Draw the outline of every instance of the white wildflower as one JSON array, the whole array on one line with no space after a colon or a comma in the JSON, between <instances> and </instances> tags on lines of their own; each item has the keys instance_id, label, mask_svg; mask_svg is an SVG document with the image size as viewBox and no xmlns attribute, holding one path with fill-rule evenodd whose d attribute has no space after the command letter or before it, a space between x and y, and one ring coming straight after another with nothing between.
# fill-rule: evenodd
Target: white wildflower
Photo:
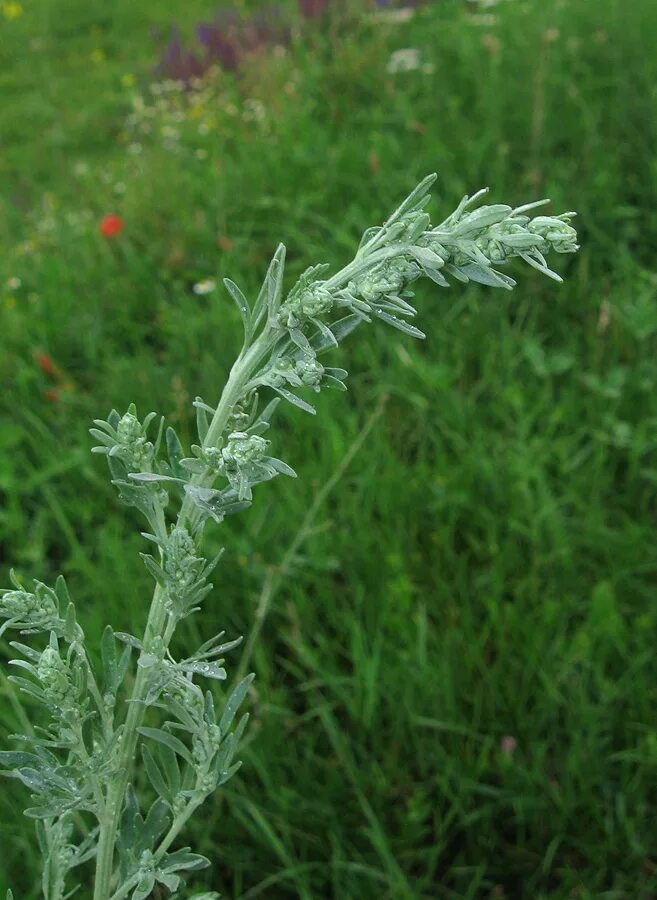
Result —
<instances>
[{"instance_id":1,"label":"white wildflower","mask_svg":"<svg viewBox=\"0 0 657 900\"><path fill-rule=\"evenodd\" d=\"M414 71L420 69L422 64L420 51L416 48L402 48L392 53L386 66L386 71L390 74L397 74L403 72Z\"/></svg>"},{"instance_id":2,"label":"white wildflower","mask_svg":"<svg viewBox=\"0 0 657 900\"><path fill-rule=\"evenodd\" d=\"M209 278L200 281L194 284L192 290L198 296L203 296L212 292L216 287L216 281Z\"/></svg>"}]
</instances>

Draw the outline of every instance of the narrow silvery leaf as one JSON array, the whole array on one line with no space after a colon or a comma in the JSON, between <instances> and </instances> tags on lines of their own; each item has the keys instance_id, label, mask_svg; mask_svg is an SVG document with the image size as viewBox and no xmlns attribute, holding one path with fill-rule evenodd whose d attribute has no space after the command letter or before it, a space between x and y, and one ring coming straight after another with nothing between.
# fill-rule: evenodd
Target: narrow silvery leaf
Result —
<instances>
[{"instance_id":1,"label":"narrow silvery leaf","mask_svg":"<svg viewBox=\"0 0 657 900\"><path fill-rule=\"evenodd\" d=\"M219 680L225 680L227 676L225 668L213 662L197 660L184 663L180 665L186 673L190 673L199 674L212 679Z\"/></svg>"},{"instance_id":2,"label":"narrow silvery leaf","mask_svg":"<svg viewBox=\"0 0 657 900\"><path fill-rule=\"evenodd\" d=\"M180 768L178 761L178 755L171 748L164 744L158 743L156 746L156 758L160 769L164 774L172 797L175 797L182 788L182 780Z\"/></svg>"},{"instance_id":3,"label":"narrow silvery leaf","mask_svg":"<svg viewBox=\"0 0 657 900\"><path fill-rule=\"evenodd\" d=\"M276 409L280 403L280 398L273 398L259 415L258 417L258 421L261 422L269 423Z\"/></svg>"},{"instance_id":4,"label":"narrow silvery leaf","mask_svg":"<svg viewBox=\"0 0 657 900\"><path fill-rule=\"evenodd\" d=\"M175 753L191 765L193 765L193 761L191 753L185 745L177 738L172 734L162 729L147 727L139 727L139 733L152 740L167 746Z\"/></svg>"},{"instance_id":5,"label":"narrow silvery leaf","mask_svg":"<svg viewBox=\"0 0 657 900\"><path fill-rule=\"evenodd\" d=\"M365 230L359 244L358 251L361 251L365 247L371 243L373 244L376 238L382 234L383 230L380 226L374 226Z\"/></svg>"},{"instance_id":6,"label":"narrow silvery leaf","mask_svg":"<svg viewBox=\"0 0 657 900\"><path fill-rule=\"evenodd\" d=\"M37 670L35 666L21 659L12 659L14 660L9 660L9 664L19 668L25 669L27 671L32 675L36 677L37 675Z\"/></svg>"},{"instance_id":7,"label":"narrow silvery leaf","mask_svg":"<svg viewBox=\"0 0 657 900\"><path fill-rule=\"evenodd\" d=\"M286 249L283 244L279 244L273 259L267 278L267 298L268 312L270 320L274 319L282 300L283 286L283 279Z\"/></svg>"},{"instance_id":8,"label":"narrow silvery leaf","mask_svg":"<svg viewBox=\"0 0 657 900\"><path fill-rule=\"evenodd\" d=\"M530 210L547 205L551 202L549 199L541 199L543 200L534 201L530 203L522 205L513 209L511 215L516 216L521 215Z\"/></svg>"},{"instance_id":9,"label":"narrow silvery leaf","mask_svg":"<svg viewBox=\"0 0 657 900\"><path fill-rule=\"evenodd\" d=\"M173 892L177 890L182 880L176 875L163 872L158 870L156 873L156 878L157 882L163 884L169 891Z\"/></svg>"},{"instance_id":10,"label":"narrow silvery leaf","mask_svg":"<svg viewBox=\"0 0 657 900\"><path fill-rule=\"evenodd\" d=\"M562 282L564 280L559 275L540 262L529 254L522 251L519 255L531 266L539 271L543 274L558 282Z\"/></svg>"},{"instance_id":11,"label":"narrow silvery leaf","mask_svg":"<svg viewBox=\"0 0 657 900\"><path fill-rule=\"evenodd\" d=\"M63 576L59 575L56 580L55 585L55 592L59 601L64 609L66 608L71 601L71 599L66 582Z\"/></svg>"},{"instance_id":12,"label":"narrow silvery leaf","mask_svg":"<svg viewBox=\"0 0 657 900\"><path fill-rule=\"evenodd\" d=\"M204 442L209 428L209 424L206 406L202 403L201 398L196 398L194 405L196 409L196 413L197 433L202 444Z\"/></svg>"},{"instance_id":13,"label":"narrow silvery leaf","mask_svg":"<svg viewBox=\"0 0 657 900\"><path fill-rule=\"evenodd\" d=\"M471 280L478 283L494 287L501 287L510 290L516 282L510 283L512 280L491 268L474 263L459 266L460 271Z\"/></svg>"},{"instance_id":14,"label":"narrow silvery leaf","mask_svg":"<svg viewBox=\"0 0 657 900\"><path fill-rule=\"evenodd\" d=\"M64 630L64 636L69 643L83 638L81 631L77 623L76 616L75 607L73 603L69 602L66 612Z\"/></svg>"},{"instance_id":15,"label":"narrow silvery leaf","mask_svg":"<svg viewBox=\"0 0 657 900\"><path fill-rule=\"evenodd\" d=\"M193 474L201 474L207 470L207 466L201 459L191 458L184 458L180 460L180 467L186 471Z\"/></svg>"},{"instance_id":16,"label":"narrow silvery leaf","mask_svg":"<svg viewBox=\"0 0 657 900\"><path fill-rule=\"evenodd\" d=\"M446 263L444 269L447 272L457 279L459 281L463 283L468 283L469 280L468 276L463 273L460 268L450 263Z\"/></svg>"},{"instance_id":17,"label":"narrow silvery leaf","mask_svg":"<svg viewBox=\"0 0 657 900\"><path fill-rule=\"evenodd\" d=\"M165 856L160 866L161 871L166 872L172 872L188 870L198 870L206 868L210 865L209 859L201 855L191 852L189 847L185 847L178 850Z\"/></svg>"},{"instance_id":18,"label":"narrow silvery leaf","mask_svg":"<svg viewBox=\"0 0 657 900\"><path fill-rule=\"evenodd\" d=\"M319 334L314 337L310 340L310 344L313 351L332 348L338 346L338 341L333 331L323 322L319 319L312 320L319 330Z\"/></svg>"},{"instance_id":19,"label":"narrow silvery leaf","mask_svg":"<svg viewBox=\"0 0 657 900\"><path fill-rule=\"evenodd\" d=\"M220 729L223 734L227 732L231 725L239 707L243 701L255 676L251 674L242 679L233 690L227 700L219 724Z\"/></svg>"},{"instance_id":20,"label":"narrow silvery leaf","mask_svg":"<svg viewBox=\"0 0 657 900\"><path fill-rule=\"evenodd\" d=\"M241 637L222 643L218 643L226 633L222 631L206 642L200 647L194 657L200 658L219 655L228 652L241 644L243 639Z\"/></svg>"},{"instance_id":21,"label":"narrow silvery leaf","mask_svg":"<svg viewBox=\"0 0 657 900\"><path fill-rule=\"evenodd\" d=\"M122 632L115 632L115 638L123 643L128 644L131 648L141 650L142 646L142 642L134 636L128 633Z\"/></svg>"},{"instance_id":22,"label":"narrow silvery leaf","mask_svg":"<svg viewBox=\"0 0 657 900\"><path fill-rule=\"evenodd\" d=\"M308 355L313 355L313 349L309 341L300 329L296 328L289 328L289 335L292 340L302 351Z\"/></svg>"},{"instance_id":23,"label":"narrow silvery leaf","mask_svg":"<svg viewBox=\"0 0 657 900\"><path fill-rule=\"evenodd\" d=\"M232 778L242 766L242 762L239 761L226 769L222 770L217 785L220 786L224 784Z\"/></svg>"},{"instance_id":24,"label":"narrow silvery leaf","mask_svg":"<svg viewBox=\"0 0 657 900\"><path fill-rule=\"evenodd\" d=\"M267 461L278 472L282 474L286 475L290 477L296 478L297 476L296 472L288 465L280 459L269 457Z\"/></svg>"},{"instance_id":25,"label":"narrow silvery leaf","mask_svg":"<svg viewBox=\"0 0 657 900\"><path fill-rule=\"evenodd\" d=\"M502 234L495 238L502 244L518 250L530 250L535 247L542 247L545 243L544 239L539 235L528 232L513 234Z\"/></svg>"},{"instance_id":26,"label":"narrow silvery leaf","mask_svg":"<svg viewBox=\"0 0 657 900\"><path fill-rule=\"evenodd\" d=\"M20 751L0 751L0 766L15 768L27 766L38 766L43 763L38 756L31 753Z\"/></svg>"},{"instance_id":27,"label":"narrow silvery leaf","mask_svg":"<svg viewBox=\"0 0 657 900\"><path fill-rule=\"evenodd\" d=\"M178 435L172 427L167 427L165 434L165 438L170 469L173 475L179 477L182 473L179 466L179 462L185 455L185 453Z\"/></svg>"},{"instance_id":28,"label":"narrow silvery leaf","mask_svg":"<svg viewBox=\"0 0 657 900\"><path fill-rule=\"evenodd\" d=\"M167 580L165 573L161 567L157 563L153 557L148 554L140 553L140 555L147 569L159 585L163 587L166 586Z\"/></svg>"},{"instance_id":29,"label":"narrow silvery leaf","mask_svg":"<svg viewBox=\"0 0 657 900\"><path fill-rule=\"evenodd\" d=\"M291 404L308 413L313 415L317 414L315 408L291 392L283 388L275 387L274 389L286 400L291 403Z\"/></svg>"},{"instance_id":30,"label":"narrow silvery leaf","mask_svg":"<svg viewBox=\"0 0 657 900\"><path fill-rule=\"evenodd\" d=\"M282 257L284 259L285 248L280 244L276 252L272 258L252 312L252 329L254 333L268 309L270 301L270 286L273 280L273 286L271 290L274 295L276 292L276 270L280 270L278 276L281 280L281 288L282 286L282 272L279 264Z\"/></svg>"},{"instance_id":31,"label":"narrow silvery leaf","mask_svg":"<svg viewBox=\"0 0 657 900\"><path fill-rule=\"evenodd\" d=\"M494 205L484 206L475 210L464 217L455 227L453 231L454 236L461 236L481 230L503 221L512 212L512 208L506 205L498 204Z\"/></svg>"},{"instance_id":32,"label":"narrow silvery leaf","mask_svg":"<svg viewBox=\"0 0 657 900\"><path fill-rule=\"evenodd\" d=\"M343 391L347 391L347 386L343 382L343 381L328 374L324 374L322 385L330 388L337 389Z\"/></svg>"},{"instance_id":33,"label":"narrow silvery leaf","mask_svg":"<svg viewBox=\"0 0 657 900\"><path fill-rule=\"evenodd\" d=\"M430 219L429 215L425 213L417 214L417 217L413 223L412 227L408 231L407 238L406 238L409 243L414 243L430 226Z\"/></svg>"},{"instance_id":34,"label":"narrow silvery leaf","mask_svg":"<svg viewBox=\"0 0 657 900\"><path fill-rule=\"evenodd\" d=\"M410 254L418 261L423 268L430 270L440 269L444 264L444 260L430 249L423 247L413 247Z\"/></svg>"},{"instance_id":35,"label":"narrow silvery leaf","mask_svg":"<svg viewBox=\"0 0 657 900\"><path fill-rule=\"evenodd\" d=\"M21 653L27 658L32 660L33 662L38 663L41 655L39 652L28 646L18 641L10 641L10 646Z\"/></svg>"},{"instance_id":36,"label":"narrow silvery leaf","mask_svg":"<svg viewBox=\"0 0 657 900\"><path fill-rule=\"evenodd\" d=\"M24 814L27 818L45 820L56 818L77 808L82 808L85 804L72 801L58 801L54 800L39 807L32 807L25 809Z\"/></svg>"},{"instance_id":37,"label":"narrow silvery leaf","mask_svg":"<svg viewBox=\"0 0 657 900\"><path fill-rule=\"evenodd\" d=\"M150 897L155 886L155 877L154 873L149 872L141 876L141 877L132 895L132 900L146 900Z\"/></svg>"},{"instance_id":38,"label":"narrow silvery leaf","mask_svg":"<svg viewBox=\"0 0 657 900\"><path fill-rule=\"evenodd\" d=\"M413 316L417 315L417 309L410 304L400 296L392 295L386 295L386 300L389 305L396 308L397 310L405 315Z\"/></svg>"},{"instance_id":39,"label":"narrow silvery leaf","mask_svg":"<svg viewBox=\"0 0 657 900\"><path fill-rule=\"evenodd\" d=\"M156 792L169 806L173 800L170 789L166 782L162 773L147 745L143 745L141 749L145 769L152 786Z\"/></svg>"},{"instance_id":40,"label":"narrow silvery leaf","mask_svg":"<svg viewBox=\"0 0 657 900\"><path fill-rule=\"evenodd\" d=\"M422 331L404 320L391 315L383 310L376 308L373 311L376 316L388 324L409 336L419 339L424 339L426 336Z\"/></svg>"},{"instance_id":41,"label":"narrow silvery leaf","mask_svg":"<svg viewBox=\"0 0 657 900\"><path fill-rule=\"evenodd\" d=\"M437 178L437 174L433 173L425 177L400 205L393 213L385 223L383 227L387 228L408 212L416 208L427 196L430 188Z\"/></svg>"},{"instance_id":42,"label":"narrow silvery leaf","mask_svg":"<svg viewBox=\"0 0 657 900\"><path fill-rule=\"evenodd\" d=\"M251 313L248 302L246 298L236 283L228 278L224 278L223 283L237 306L241 316L243 324L245 339L248 340L251 333Z\"/></svg>"},{"instance_id":43,"label":"narrow silvery leaf","mask_svg":"<svg viewBox=\"0 0 657 900\"><path fill-rule=\"evenodd\" d=\"M46 699L42 690L26 679L19 676L9 676L8 681L12 684L17 686L21 692L31 696L39 702L45 705Z\"/></svg>"}]
</instances>

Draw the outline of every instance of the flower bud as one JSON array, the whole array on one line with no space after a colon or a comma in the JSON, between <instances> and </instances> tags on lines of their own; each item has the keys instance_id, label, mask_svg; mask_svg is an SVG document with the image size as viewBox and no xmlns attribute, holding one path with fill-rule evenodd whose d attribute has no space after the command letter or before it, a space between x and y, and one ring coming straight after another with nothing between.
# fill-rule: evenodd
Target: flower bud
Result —
<instances>
[{"instance_id":1,"label":"flower bud","mask_svg":"<svg viewBox=\"0 0 657 900\"><path fill-rule=\"evenodd\" d=\"M9 618L20 618L23 622L36 624L47 622L59 616L56 604L51 595L47 591L41 590L37 594L20 590L6 591L2 596L0 604L0 615Z\"/></svg>"},{"instance_id":2,"label":"flower bud","mask_svg":"<svg viewBox=\"0 0 657 900\"><path fill-rule=\"evenodd\" d=\"M166 547L164 566L164 570L174 583L180 586L184 585L197 562L196 547L191 536L186 528L178 526L171 531Z\"/></svg>"},{"instance_id":3,"label":"flower bud","mask_svg":"<svg viewBox=\"0 0 657 900\"><path fill-rule=\"evenodd\" d=\"M129 410L121 417L116 428L117 454L125 463L130 471L149 471L153 454L153 445L147 440L144 427L133 411L135 406L131 406Z\"/></svg>"},{"instance_id":4,"label":"flower bud","mask_svg":"<svg viewBox=\"0 0 657 900\"><path fill-rule=\"evenodd\" d=\"M233 432L228 439L227 445L221 451L226 466L232 469L262 461L269 442L257 435L248 435L243 432Z\"/></svg>"},{"instance_id":5,"label":"flower bud","mask_svg":"<svg viewBox=\"0 0 657 900\"><path fill-rule=\"evenodd\" d=\"M60 655L55 647L49 646L44 649L37 665L37 671L38 677L42 684L47 700L54 706L62 710L69 710L75 705L76 693L72 680L72 675L69 665Z\"/></svg>"},{"instance_id":6,"label":"flower bud","mask_svg":"<svg viewBox=\"0 0 657 900\"><path fill-rule=\"evenodd\" d=\"M308 320L322 315L330 311L334 302L331 293L323 287L322 282L313 282L296 294L292 293L282 305L278 313L278 321L287 328L295 328Z\"/></svg>"},{"instance_id":7,"label":"flower bud","mask_svg":"<svg viewBox=\"0 0 657 900\"><path fill-rule=\"evenodd\" d=\"M325 370L323 366L317 360L312 357L304 357L296 362L295 367L296 372L303 385L312 387L315 391L319 391L321 380Z\"/></svg>"},{"instance_id":8,"label":"flower bud","mask_svg":"<svg viewBox=\"0 0 657 900\"><path fill-rule=\"evenodd\" d=\"M559 217L537 216L527 226L531 233L540 235L550 246L555 251L561 253L572 253L578 249L577 240L577 232L569 223L571 215L567 213Z\"/></svg>"},{"instance_id":9,"label":"flower bud","mask_svg":"<svg viewBox=\"0 0 657 900\"><path fill-rule=\"evenodd\" d=\"M296 374L295 366L292 360L287 357L282 359L278 359L268 374L267 379L269 384L274 387L281 387L290 382L294 384L298 384L298 378Z\"/></svg>"},{"instance_id":10,"label":"flower bud","mask_svg":"<svg viewBox=\"0 0 657 900\"><path fill-rule=\"evenodd\" d=\"M117 435L120 443L128 446L141 437L141 425L136 416L127 411L120 420L117 427Z\"/></svg>"},{"instance_id":11,"label":"flower bud","mask_svg":"<svg viewBox=\"0 0 657 900\"><path fill-rule=\"evenodd\" d=\"M203 461L211 471L217 473L221 472L224 466L224 460L220 449L215 447L203 448L202 459Z\"/></svg>"}]
</instances>

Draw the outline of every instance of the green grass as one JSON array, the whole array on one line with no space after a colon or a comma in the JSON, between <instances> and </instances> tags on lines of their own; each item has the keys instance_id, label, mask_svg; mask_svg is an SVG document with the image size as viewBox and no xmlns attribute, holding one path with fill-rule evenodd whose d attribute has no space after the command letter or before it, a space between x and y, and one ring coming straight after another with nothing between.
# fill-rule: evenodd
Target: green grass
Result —
<instances>
[{"instance_id":1,"label":"green grass","mask_svg":"<svg viewBox=\"0 0 657 900\"><path fill-rule=\"evenodd\" d=\"M47 581L64 571L89 637L96 640L107 620L122 631L143 626L149 590L135 515L119 506L86 432L90 419L135 400L142 412L154 407L190 439L193 396L215 397L238 346L238 315L222 292L196 298L190 286L205 276L228 275L253 292L279 239L288 245L290 280L310 262L344 263L365 226L378 222L428 170L440 172L433 210L448 213L463 193L490 183L493 202L521 203L542 195L580 213L581 253L559 265L566 282L559 286L518 268L515 293L423 287L418 299L427 340L421 347L378 327L357 332L334 359L350 370L350 394L320 396L317 421L286 410L275 429L275 449L301 476L259 488L253 508L211 535L227 547L213 595L180 643L226 628L230 635L251 633L264 580L285 554L318 490L326 483L381 402L384 410L327 499L267 612L251 663L257 677L243 771L209 805L187 839L216 862L205 883L230 898L592 898L646 900L657 895L657 539L657 266L657 27L652 0L501 3L494 26L479 26L455 0L432 4L400 29L362 23L304 35L284 57L252 60L239 82L225 76L208 134L200 136L188 105L177 155L158 137L125 134L131 94L148 88L157 54L148 27L174 20L188 28L208 11L204 3L25 1L23 17L2 23L0 102L0 380L0 548L2 568ZM1 888L11 885L19 899L36 897L39 865L31 825L19 816L25 794L9 781L0 795ZM386 75L389 53L416 46L434 71ZM97 221L110 210L126 218L125 234L111 245L97 235ZM0 732L21 731L15 701L2 681ZM61 370L58 402L45 397L53 386L33 357L48 352ZM264 105L264 122L243 117L253 97ZM511 758L500 749L507 734L518 741Z\"/></svg>"}]
</instances>

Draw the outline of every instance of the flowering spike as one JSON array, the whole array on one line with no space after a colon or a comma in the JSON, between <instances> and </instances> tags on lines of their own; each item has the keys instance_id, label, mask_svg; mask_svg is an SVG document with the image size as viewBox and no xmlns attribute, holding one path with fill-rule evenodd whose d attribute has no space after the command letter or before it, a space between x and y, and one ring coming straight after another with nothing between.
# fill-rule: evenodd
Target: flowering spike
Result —
<instances>
[{"instance_id":1,"label":"flowering spike","mask_svg":"<svg viewBox=\"0 0 657 900\"><path fill-rule=\"evenodd\" d=\"M0 636L8 629L42 637L39 650L12 640L18 658L10 662L22 673L11 682L43 708L46 726L35 736L23 736L21 750L0 755L0 764L29 788L35 803L26 813L39 821L39 839L46 858L47 896L68 897L70 870L88 860L96 861L94 900L146 900L159 885L172 892L180 890L180 873L207 865L207 860L185 849L169 851L181 827L206 798L240 768L235 758L249 715L237 715L248 694L253 675L238 679L218 712L206 683L227 680L224 657L239 641L213 638L183 660L174 656L172 640L178 623L198 610L211 591L210 575L217 561L205 559L200 548L205 526L249 507L254 487L279 476L296 477L295 471L270 450L269 426L280 399L315 415L303 392L345 387L346 369L327 367L319 359L363 323L379 320L408 336L425 338L415 324L412 285L423 276L444 288L450 279L512 289L516 282L502 269L517 257L553 279L546 255L577 251L577 235L571 223L574 214L528 216L542 201L513 208L506 204L478 205L485 191L465 197L441 225L433 227L427 210L433 174L417 186L382 225L367 228L352 261L331 277L325 264L308 267L286 294L284 286L285 246L278 245L252 309L235 282L223 281L243 317L244 345L214 406L195 398L199 442L186 449L175 432L161 423L154 443L148 438L154 412L140 422L135 405L93 422L94 452L104 454L121 499L144 514L150 526L142 534L153 546L141 557L155 584L148 621L142 638L106 627L101 644L102 678L98 678L64 580L60 578L53 589L37 581L31 591L11 572L11 588L0 593ZM156 798L143 815L132 783L139 757ZM175 521L166 516L170 499L180 503ZM259 412L262 390L278 395ZM218 28L209 25L202 38L215 42ZM98 828L87 829L87 816L97 819ZM180 42L171 44L180 65ZM197 900L216 900L213 893Z\"/></svg>"}]
</instances>

